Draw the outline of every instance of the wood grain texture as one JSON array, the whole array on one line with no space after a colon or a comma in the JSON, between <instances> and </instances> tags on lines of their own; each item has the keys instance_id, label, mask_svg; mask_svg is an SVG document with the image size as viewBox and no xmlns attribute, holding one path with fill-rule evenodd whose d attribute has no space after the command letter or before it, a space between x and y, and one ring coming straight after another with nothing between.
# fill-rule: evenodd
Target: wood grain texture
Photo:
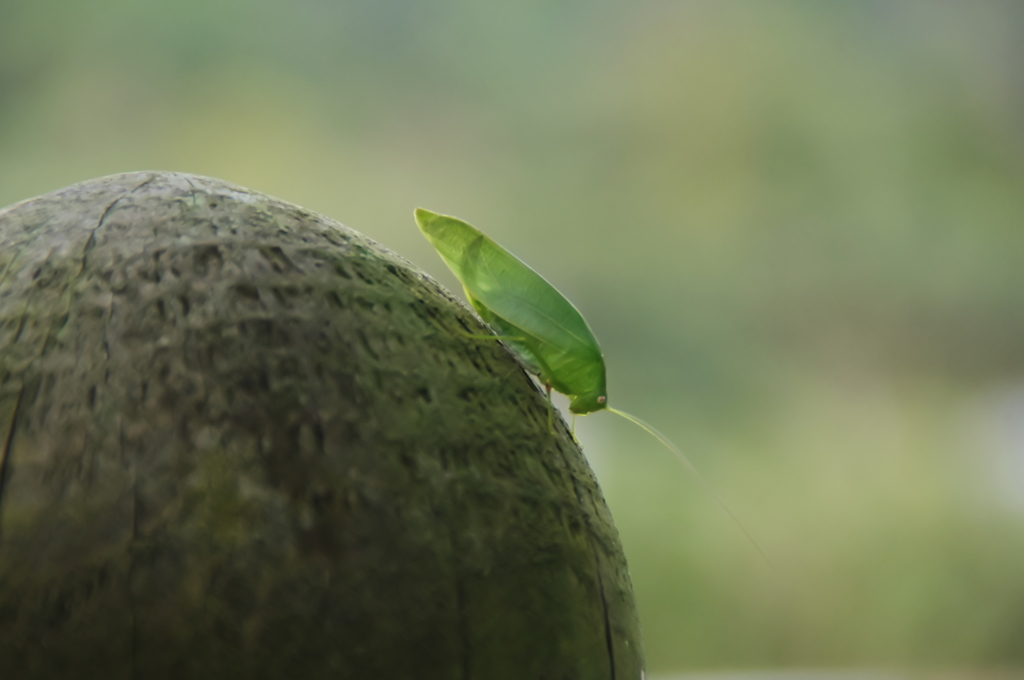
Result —
<instances>
[{"instance_id":1,"label":"wood grain texture","mask_svg":"<svg viewBox=\"0 0 1024 680\"><path fill-rule=\"evenodd\" d=\"M456 331L482 332L468 308L407 262L358 233L320 215L222 181L182 174L153 172L126 174L89 181L0 210L0 675L12 678L188 679L201 678L633 679L641 676L642 654L632 592L619 540L593 475L565 428L548 435L546 401L510 355L497 343L467 340Z\"/></svg>"}]
</instances>

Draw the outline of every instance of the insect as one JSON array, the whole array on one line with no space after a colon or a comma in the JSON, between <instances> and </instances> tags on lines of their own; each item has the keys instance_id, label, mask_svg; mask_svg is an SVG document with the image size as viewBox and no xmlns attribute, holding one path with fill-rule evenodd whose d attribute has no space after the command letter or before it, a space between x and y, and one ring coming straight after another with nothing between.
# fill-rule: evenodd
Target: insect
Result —
<instances>
[{"instance_id":1,"label":"insect","mask_svg":"<svg viewBox=\"0 0 1024 680\"><path fill-rule=\"evenodd\" d=\"M484 322L496 331L496 335L469 336L502 340L527 369L539 377L547 392L549 428L552 432L551 389L570 398L569 410L576 416L606 409L641 427L667 448L700 480L769 564L764 552L689 459L666 437L640 418L609 406L606 385L606 367L599 345L591 329L575 306L537 272L474 227L457 218L419 208L414 212L417 225L462 285L467 299Z\"/></svg>"}]
</instances>

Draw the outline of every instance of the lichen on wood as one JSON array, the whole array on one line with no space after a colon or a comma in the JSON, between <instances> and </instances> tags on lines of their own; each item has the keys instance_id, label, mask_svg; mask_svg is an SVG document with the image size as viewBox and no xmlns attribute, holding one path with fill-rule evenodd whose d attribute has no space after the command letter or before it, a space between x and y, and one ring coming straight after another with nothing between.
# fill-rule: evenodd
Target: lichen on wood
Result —
<instances>
[{"instance_id":1,"label":"lichen on wood","mask_svg":"<svg viewBox=\"0 0 1024 680\"><path fill-rule=\"evenodd\" d=\"M500 343L466 339L482 328L469 310L416 268L359 233L312 212L221 181L184 174L151 172L92 180L0 210L0 668L11 678L292 678L611 679L640 678L642 654L632 593L619 540L593 475L563 423L549 435L545 399Z\"/></svg>"}]
</instances>

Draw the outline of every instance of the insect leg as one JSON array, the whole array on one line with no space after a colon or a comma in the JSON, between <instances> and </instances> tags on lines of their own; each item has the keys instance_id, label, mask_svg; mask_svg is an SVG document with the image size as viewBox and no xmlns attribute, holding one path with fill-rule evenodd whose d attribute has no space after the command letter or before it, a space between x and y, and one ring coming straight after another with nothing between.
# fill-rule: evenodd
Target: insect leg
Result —
<instances>
[{"instance_id":1,"label":"insect leg","mask_svg":"<svg viewBox=\"0 0 1024 680\"><path fill-rule=\"evenodd\" d=\"M460 331L456 331L456 333L467 339L497 340L499 341L503 340L522 341L526 338L515 336L509 336L490 334L478 334L464 333Z\"/></svg>"},{"instance_id":2,"label":"insect leg","mask_svg":"<svg viewBox=\"0 0 1024 680\"><path fill-rule=\"evenodd\" d=\"M548 408L548 428L550 434L554 435L553 420L553 408L551 396L552 388L550 381L545 381L545 388L547 396Z\"/></svg>"}]
</instances>

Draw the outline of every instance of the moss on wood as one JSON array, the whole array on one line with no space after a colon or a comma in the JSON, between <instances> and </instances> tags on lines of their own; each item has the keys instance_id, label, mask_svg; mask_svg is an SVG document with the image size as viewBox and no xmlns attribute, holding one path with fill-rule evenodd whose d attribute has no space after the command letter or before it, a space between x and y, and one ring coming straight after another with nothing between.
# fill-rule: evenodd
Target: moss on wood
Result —
<instances>
[{"instance_id":1,"label":"moss on wood","mask_svg":"<svg viewBox=\"0 0 1024 680\"><path fill-rule=\"evenodd\" d=\"M10 678L283 678L620 679L640 677L642 662L637 620L621 546L595 479L564 425L548 435L546 401L499 344L466 340L458 331L480 331L473 314L419 270L357 232L307 210L216 180L175 173L133 173L86 182L0 210L0 666Z\"/></svg>"}]
</instances>

